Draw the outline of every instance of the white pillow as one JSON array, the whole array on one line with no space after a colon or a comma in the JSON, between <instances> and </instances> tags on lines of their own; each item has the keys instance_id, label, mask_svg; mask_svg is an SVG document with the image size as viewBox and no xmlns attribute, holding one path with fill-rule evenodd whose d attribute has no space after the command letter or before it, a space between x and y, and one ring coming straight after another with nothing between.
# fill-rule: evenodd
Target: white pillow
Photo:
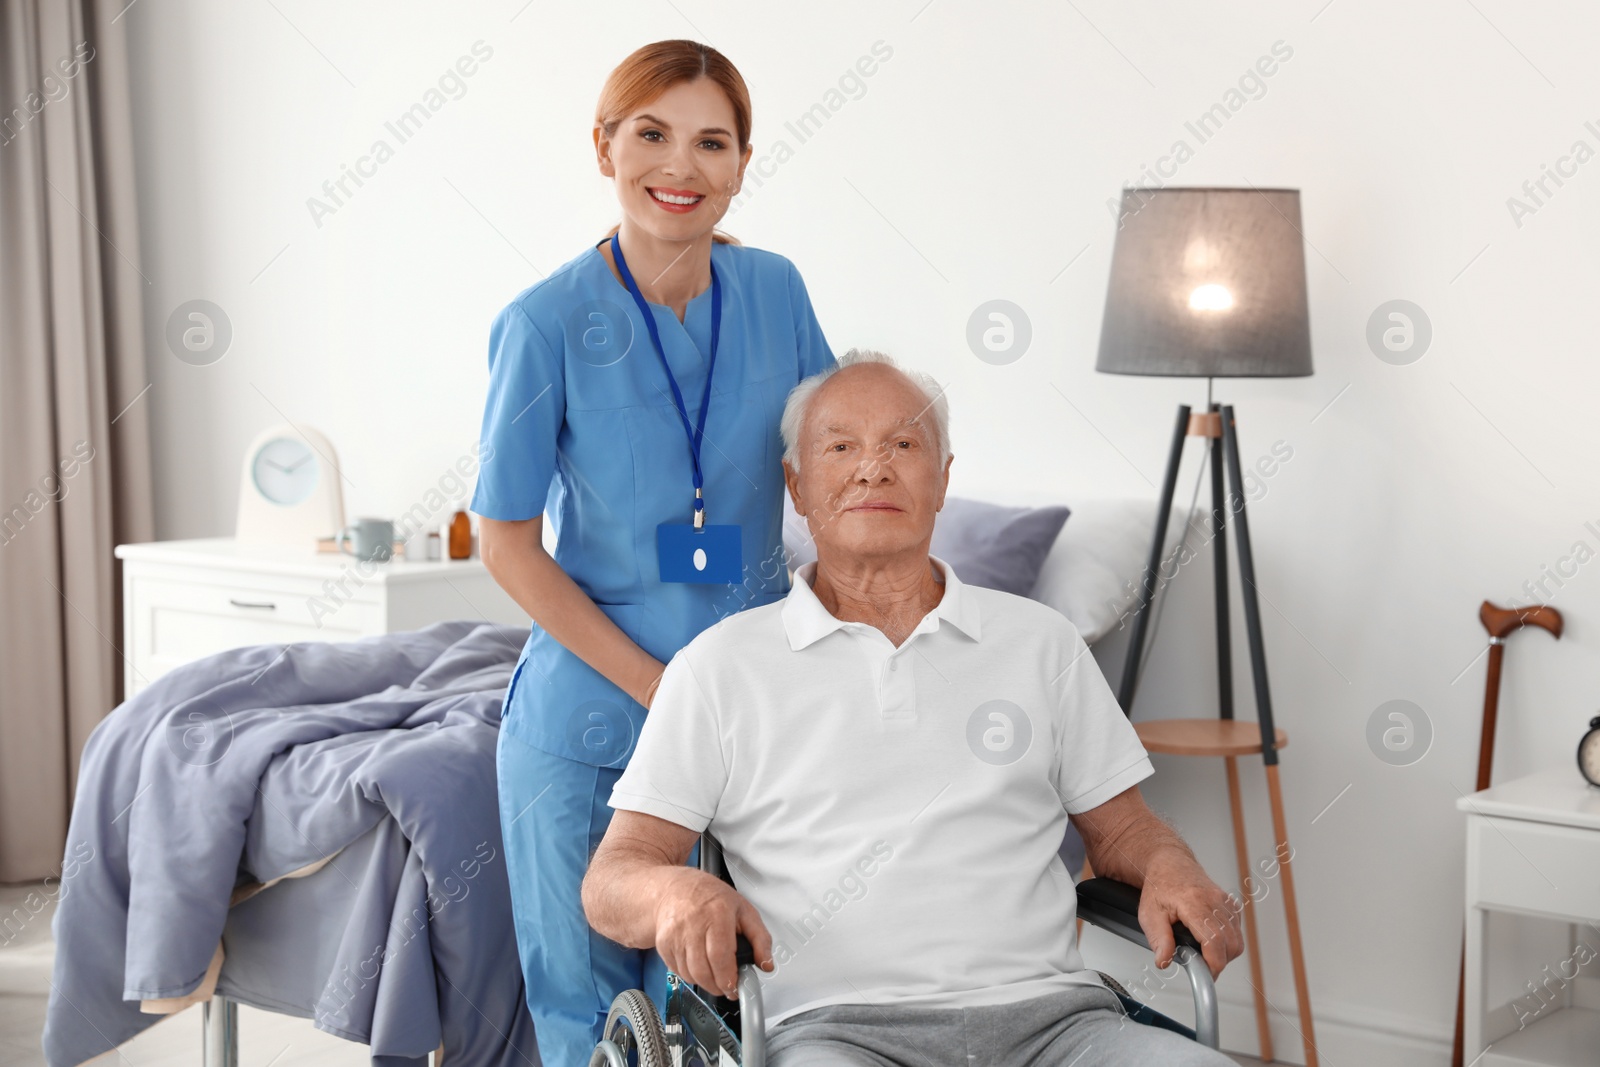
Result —
<instances>
[{"instance_id":1,"label":"white pillow","mask_svg":"<svg viewBox=\"0 0 1600 1067\"><path fill-rule=\"evenodd\" d=\"M1131 613L1137 602L1137 590L1151 547L1157 501L1149 498L1104 498L1071 502L1072 512L1045 561L1030 596L1062 613L1075 625L1086 643L1092 644L1117 627L1120 619ZM1176 548L1187 516L1187 504L1175 504L1168 525L1163 560ZM1209 520L1209 507L1201 507L1196 514L1196 523ZM1191 548L1197 544L1197 536L1191 535Z\"/></svg>"}]
</instances>

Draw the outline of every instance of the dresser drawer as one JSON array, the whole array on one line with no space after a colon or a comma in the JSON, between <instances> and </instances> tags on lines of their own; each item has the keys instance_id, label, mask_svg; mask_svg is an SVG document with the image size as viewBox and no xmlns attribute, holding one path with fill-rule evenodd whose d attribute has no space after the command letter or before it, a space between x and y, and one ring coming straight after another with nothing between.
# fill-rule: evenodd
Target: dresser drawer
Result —
<instances>
[{"instance_id":1,"label":"dresser drawer","mask_svg":"<svg viewBox=\"0 0 1600 1067\"><path fill-rule=\"evenodd\" d=\"M140 688L174 666L225 650L249 645L313 640L342 641L385 631L385 609L377 600L347 599L340 602L329 598L315 580L259 575L241 575L233 582L223 573L183 579L134 574L127 577L127 610L133 624L131 688Z\"/></svg>"},{"instance_id":2,"label":"dresser drawer","mask_svg":"<svg viewBox=\"0 0 1600 1067\"><path fill-rule=\"evenodd\" d=\"M1511 818L1481 816L1469 819L1468 848L1469 885L1475 889L1474 905L1500 910L1568 917L1579 921L1593 917L1600 894L1600 834L1571 827Z\"/></svg>"}]
</instances>

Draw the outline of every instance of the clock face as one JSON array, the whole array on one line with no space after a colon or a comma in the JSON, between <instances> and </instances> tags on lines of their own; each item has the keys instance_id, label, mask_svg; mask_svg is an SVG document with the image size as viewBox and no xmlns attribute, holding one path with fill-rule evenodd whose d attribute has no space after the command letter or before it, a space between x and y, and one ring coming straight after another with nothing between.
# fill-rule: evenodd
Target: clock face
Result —
<instances>
[{"instance_id":1,"label":"clock face","mask_svg":"<svg viewBox=\"0 0 1600 1067\"><path fill-rule=\"evenodd\" d=\"M1590 729L1580 743L1578 753L1578 760L1581 771L1591 784L1600 785L1600 727Z\"/></svg>"},{"instance_id":2,"label":"clock face","mask_svg":"<svg viewBox=\"0 0 1600 1067\"><path fill-rule=\"evenodd\" d=\"M264 498L279 506L291 506L302 502L308 498L318 483L320 470L316 454L304 441L287 437L271 439L258 450L251 464L252 478L256 488Z\"/></svg>"}]
</instances>

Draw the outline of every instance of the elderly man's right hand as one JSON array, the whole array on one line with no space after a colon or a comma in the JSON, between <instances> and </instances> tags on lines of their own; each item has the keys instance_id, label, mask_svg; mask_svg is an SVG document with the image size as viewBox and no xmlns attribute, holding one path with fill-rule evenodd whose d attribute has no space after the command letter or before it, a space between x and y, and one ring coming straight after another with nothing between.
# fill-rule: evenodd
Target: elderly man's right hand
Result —
<instances>
[{"instance_id":1,"label":"elderly man's right hand","mask_svg":"<svg viewBox=\"0 0 1600 1067\"><path fill-rule=\"evenodd\" d=\"M772 939L754 906L723 880L692 867L673 868L657 898L655 947L668 968L683 979L731 998L737 996L736 934L743 932L750 942L759 966L766 971L773 972Z\"/></svg>"}]
</instances>

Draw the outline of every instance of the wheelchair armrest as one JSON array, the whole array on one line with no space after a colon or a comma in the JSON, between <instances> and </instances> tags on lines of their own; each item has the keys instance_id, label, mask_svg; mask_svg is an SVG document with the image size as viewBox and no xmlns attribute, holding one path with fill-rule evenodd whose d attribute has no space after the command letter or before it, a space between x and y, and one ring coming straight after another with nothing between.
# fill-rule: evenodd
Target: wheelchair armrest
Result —
<instances>
[{"instance_id":1,"label":"wheelchair armrest","mask_svg":"<svg viewBox=\"0 0 1600 1067\"><path fill-rule=\"evenodd\" d=\"M1148 939L1138 921L1138 912L1141 895L1140 889L1110 878L1096 877L1077 884L1078 913L1079 917L1146 949L1150 948ZM1174 959L1188 974L1194 996L1196 1040L1213 1050L1219 1047L1218 1009L1213 978L1201 952L1199 942L1182 923L1173 923L1173 933L1178 947Z\"/></svg>"},{"instance_id":2,"label":"wheelchair armrest","mask_svg":"<svg viewBox=\"0 0 1600 1067\"><path fill-rule=\"evenodd\" d=\"M1111 878L1094 877L1077 884L1078 916L1147 949L1151 946L1138 920L1141 889ZM1201 950L1200 944L1183 923L1172 924L1177 945L1190 947L1198 954Z\"/></svg>"}]
</instances>

